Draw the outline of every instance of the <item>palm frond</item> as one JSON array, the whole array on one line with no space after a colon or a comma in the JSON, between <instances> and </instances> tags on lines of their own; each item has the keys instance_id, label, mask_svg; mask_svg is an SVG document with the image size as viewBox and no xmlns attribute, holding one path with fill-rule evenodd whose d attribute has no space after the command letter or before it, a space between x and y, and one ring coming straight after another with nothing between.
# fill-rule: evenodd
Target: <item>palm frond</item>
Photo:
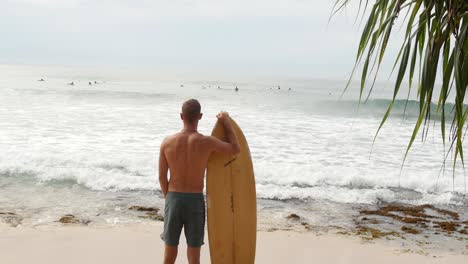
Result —
<instances>
[{"instance_id":1,"label":"palm frond","mask_svg":"<svg viewBox=\"0 0 468 264\"><path fill-rule=\"evenodd\" d=\"M398 21L400 13L406 11L403 20L406 25L403 42L394 63L392 72L399 65L395 83L392 101L384 115L375 135L374 141L390 114L394 103L401 89L402 83L406 75L409 82L407 100L408 101L416 73L418 80L417 84L419 105L419 115L408 144L404 161L423 124L423 131L422 136L424 141L424 127L429 125L431 117L431 104L433 99L434 91L440 88L440 92L437 102L437 111L441 116L441 126L443 145L447 142L445 106L451 92L455 92L454 110L452 124L448 138L454 152L453 167L459 158L464 166L463 142L465 122L468 116L468 110L464 104L468 80L468 0L375 0L373 4L368 0L363 5L372 7L367 14L367 22L363 28L357 51L355 65L345 90L345 92L358 66L362 65L360 92L359 102L363 101L363 94L368 86L369 80L374 79L367 91L370 96L389 42L392 37L394 24ZM352 0L337 0L332 14L337 13ZM442 85L436 84L438 79L442 80ZM359 1L359 13L363 3Z\"/></svg>"}]
</instances>

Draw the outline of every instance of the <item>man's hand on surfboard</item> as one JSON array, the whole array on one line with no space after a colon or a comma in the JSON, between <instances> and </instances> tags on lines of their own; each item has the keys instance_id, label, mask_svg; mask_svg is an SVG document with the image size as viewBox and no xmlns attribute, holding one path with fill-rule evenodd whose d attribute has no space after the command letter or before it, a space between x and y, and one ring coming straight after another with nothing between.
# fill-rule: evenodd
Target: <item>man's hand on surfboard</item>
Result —
<instances>
[{"instance_id":1,"label":"man's hand on surfboard","mask_svg":"<svg viewBox=\"0 0 468 264\"><path fill-rule=\"evenodd\" d=\"M240 150L239 142L238 141L236 137L236 135L230 122L230 118L228 113L224 111L220 111L216 116L221 123L225 130L227 142L224 142L220 141L215 143L216 146L218 146L218 152L226 153L228 154L235 155L239 154Z\"/></svg>"},{"instance_id":2,"label":"man's hand on surfboard","mask_svg":"<svg viewBox=\"0 0 468 264\"><path fill-rule=\"evenodd\" d=\"M222 123L227 122L225 121L229 119L229 115L228 112L222 111L221 111L215 116L219 119L217 120L224 122Z\"/></svg>"}]
</instances>

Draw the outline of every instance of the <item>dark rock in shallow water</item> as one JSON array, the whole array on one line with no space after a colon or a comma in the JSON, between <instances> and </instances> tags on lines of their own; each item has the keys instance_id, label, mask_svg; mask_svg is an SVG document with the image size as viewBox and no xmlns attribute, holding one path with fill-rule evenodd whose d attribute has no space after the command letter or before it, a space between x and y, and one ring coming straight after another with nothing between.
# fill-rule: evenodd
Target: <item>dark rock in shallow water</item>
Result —
<instances>
[{"instance_id":1,"label":"dark rock in shallow water","mask_svg":"<svg viewBox=\"0 0 468 264\"><path fill-rule=\"evenodd\" d=\"M14 213L10 212L0 212L0 220L8 224L13 227L15 227L19 226L22 222L23 218Z\"/></svg>"},{"instance_id":2,"label":"dark rock in shallow water","mask_svg":"<svg viewBox=\"0 0 468 264\"><path fill-rule=\"evenodd\" d=\"M127 209L135 211L152 212L158 213L159 209L160 208L152 207L136 206L131 206Z\"/></svg>"},{"instance_id":3,"label":"dark rock in shallow water","mask_svg":"<svg viewBox=\"0 0 468 264\"><path fill-rule=\"evenodd\" d=\"M294 213L291 214L286 217L288 219L295 220L299 220L300 218L300 216Z\"/></svg>"},{"instance_id":4,"label":"dark rock in shallow water","mask_svg":"<svg viewBox=\"0 0 468 264\"><path fill-rule=\"evenodd\" d=\"M306 222L301 222L301 225L304 226L305 229L310 230L312 229L312 226Z\"/></svg>"},{"instance_id":5,"label":"dark rock in shallow water","mask_svg":"<svg viewBox=\"0 0 468 264\"><path fill-rule=\"evenodd\" d=\"M143 212L145 212L145 215L137 216L141 218L148 219L158 221L164 221L164 217L163 216L158 214L159 210L159 208L153 207L135 206L131 206L127 209L134 211Z\"/></svg>"},{"instance_id":6,"label":"dark rock in shallow water","mask_svg":"<svg viewBox=\"0 0 468 264\"><path fill-rule=\"evenodd\" d=\"M63 216L57 221L64 224L82 224L86 225L90 223L90 222L91 221L87 220L80 219L75 216L71 214L68 214Z\"/></svg>"},{"instance_id":7,"label":"dark rock in shallow water","mask_svg":"<svg viewBox=\"0 0 468 264\"><path fill-rule=\"evenodd\" d=\"M59 220L59 222L67 224L77 224L81 222L73 215L66 215L62 217Z\"/></svg>"}]
</instances>

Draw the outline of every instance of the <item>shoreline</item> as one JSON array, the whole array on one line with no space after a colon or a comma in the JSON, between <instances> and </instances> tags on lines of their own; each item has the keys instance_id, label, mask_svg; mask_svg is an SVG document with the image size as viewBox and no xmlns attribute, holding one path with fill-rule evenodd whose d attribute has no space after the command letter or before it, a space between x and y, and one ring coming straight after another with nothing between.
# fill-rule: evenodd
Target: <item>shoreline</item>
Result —
<instances>
[{"instance_id":1,"label":"shoreline","mask_svg":"<svg viewBox=\"0 0 468 264\"><path fill-rule=\"evenodd\" d=\"M270 234L283 233L302 236L321 237L336 237L340 240L349 239L368 244L372 243L402 251L414 252L425 255L440 255L451 254L468 256L468 211L466 207L455 208L446 206L421 205L417 206L397 204L375 205L364 205L334 204L321 202L309 203L286 203L289 208L276 201L264 201L258 203L257 233L262 234ZM92 235L102 229L125 230L133 228L144 229L149 226L162 227L164 217L159 205L155 207L146 207L147 203L130 204L118 206L118 214L111 215L99 212L83 214L77 213L72 210L53 216L48 216L41 221L33 220L23 210L0 210L0 240L7 233L20 235L24 232L55 231L83 230L88 234L90 229ZM309 241L303 241L306 246ZM303 249L308 247L298 245ZM155 238L160 238L158 233ZM207 243L207 235L204 242ZM53 238L50 242L55 243Z\"/></svg>"},{"instance_id":2,"label":"shoreline","mask_svg":"<svg viewBox=\"0 0 468 264\"><path fill-rule=\"evenodd\" d=\"M122 263L159 263L163 255L163 242L159 237L163 227L162 222L153 222L118 226L93 226L71 225L31 227L10 227L0 224L0 254L1 262L10 264L23 263L99 263L103 264L108 263L118 264ZM399 261L405 263L466 263L468 254L448 252L427 253L412 247L387 245L377 240L365 241L356 236L345 236L327 233L323 234L311 232L283 231L279 230L272 232L258 230L256 263L371 263L395 263ZM185 253L185 238L182 234L179 249L179 255L176 263L187 263ZM209 263L209 254L208 237L205 232L205 244L202 248L201 263Z\"/></svg>"}]
</instances>

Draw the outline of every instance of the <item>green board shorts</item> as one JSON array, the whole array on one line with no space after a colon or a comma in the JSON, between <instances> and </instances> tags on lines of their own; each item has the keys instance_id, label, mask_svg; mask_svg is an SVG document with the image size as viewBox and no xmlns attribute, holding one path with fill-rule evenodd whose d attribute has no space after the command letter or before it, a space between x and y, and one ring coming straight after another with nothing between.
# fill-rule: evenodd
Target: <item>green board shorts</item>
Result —
<instances>
[{"instance_id":1,"label":"green board shorts","mask_svg":"<svg viewBox=\"0 0 468 264\"><path fill-rule=\"evenodd\" d=\"M187 245L191 247L199 247L204 244L205 212L205 206L203 193L192 193L168 192L165 199L164 220L164 230L160 237L165 243L166 245L173 246L178 246L181 232L183 227L186 238Z\"/></svg>"}]
</instances>

